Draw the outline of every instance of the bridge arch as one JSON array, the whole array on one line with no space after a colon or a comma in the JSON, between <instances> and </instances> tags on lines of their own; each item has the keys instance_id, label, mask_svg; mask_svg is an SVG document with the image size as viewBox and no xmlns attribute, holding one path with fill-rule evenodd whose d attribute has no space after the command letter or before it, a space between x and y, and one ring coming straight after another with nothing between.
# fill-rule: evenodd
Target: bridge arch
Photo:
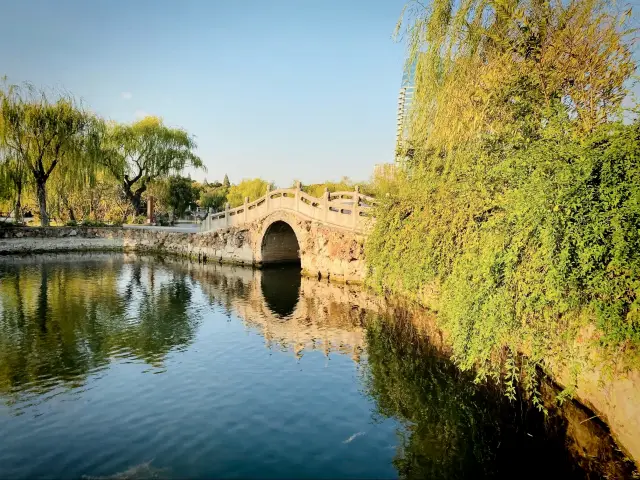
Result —
<instances>
[{"instance_id":1,"label":"bridge arch","mask_svg":"<svg viewBox=\"0 0 640 480\"><path fill-rule=\"evenodd\" d=\"M297 227L297 223L284 212L279 212L268 217L263 225L262 231L255 249L258 262L263 265L288 264L301 264L302 250L301 246L302 234Z\"/></svg>"}]
</instances>

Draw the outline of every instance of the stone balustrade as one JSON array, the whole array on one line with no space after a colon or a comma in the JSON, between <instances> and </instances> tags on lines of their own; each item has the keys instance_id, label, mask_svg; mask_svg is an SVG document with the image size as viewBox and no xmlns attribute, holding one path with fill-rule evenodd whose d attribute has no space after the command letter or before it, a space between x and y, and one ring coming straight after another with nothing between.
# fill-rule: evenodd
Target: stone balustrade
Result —
<instances>
[{"instance_id":1,"label":"stone balustrade","mask_svg":"<svg viewBox=\"0 0 640 480\"><path fill-rule=\"evenodd\" d=\"M230 208L228 203L224 211L216 213L209 212L207 216L200 225L200 231L205 232L240 226L257 221L276 211L284 211L293 212L302 219L316 221L324 225L352 231L359 233L366 233L371 220L371 207L376 203L373 198L360 193L357 188L350 192L346 191L331 193L326 190L322 198L317 198L309 195L302 191L299 183L295 188L270 190L268 187L266 195L250 203L246 197L244 204L235 208Z\"/></svg>"}]
</instances>

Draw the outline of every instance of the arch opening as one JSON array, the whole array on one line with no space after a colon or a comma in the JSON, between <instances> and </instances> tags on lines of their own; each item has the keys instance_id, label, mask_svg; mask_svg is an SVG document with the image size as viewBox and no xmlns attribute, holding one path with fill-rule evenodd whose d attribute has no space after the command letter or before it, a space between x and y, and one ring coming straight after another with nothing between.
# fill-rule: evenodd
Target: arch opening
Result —
<instances>
[{"instance_id":1,"label":"arch opening","mask_svg":"<svg viewBox=\"0 0 640 480\"><path fill-rule=\"evenodd\" d=\"M262 260L262 265L295 264L300 265L300 247L295 233L292 227L287 223L283 221L276 221L268 227L263 237L261 246Z\"/></svg>"}]
</instances>

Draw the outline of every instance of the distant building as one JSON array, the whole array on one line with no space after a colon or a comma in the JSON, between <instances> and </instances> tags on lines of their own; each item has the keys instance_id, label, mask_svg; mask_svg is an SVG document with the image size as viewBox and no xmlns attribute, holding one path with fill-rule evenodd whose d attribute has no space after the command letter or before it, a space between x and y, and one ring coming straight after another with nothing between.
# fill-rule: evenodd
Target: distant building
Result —
<instances>
[{"instance_id":1,"label":"distant building","mask_svg":"<svg viewBox=\"0 0 640 480\"><path fill-rule=\"evenodd\" d=\"M396 140L395 159L396 163L400 163L407 157L407 147L406 143L408 135L408 125L410 117L410 109L412 104L415 91L415 82L416 60L409 65L406 66L403 72L402 81L398 99L397 126Z\"/></svg>"}]
</instances>

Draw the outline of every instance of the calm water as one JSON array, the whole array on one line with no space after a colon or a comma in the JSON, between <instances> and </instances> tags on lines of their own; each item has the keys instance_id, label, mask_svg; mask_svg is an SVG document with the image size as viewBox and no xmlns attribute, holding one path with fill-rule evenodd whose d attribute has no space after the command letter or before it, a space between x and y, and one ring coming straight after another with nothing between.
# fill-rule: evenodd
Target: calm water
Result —
<instances>
[{"instance_id":1,"label":"calm water","mask_svg":"<svg viewBox=\"0 0 640 480\"><path fill-rule=\"evenodd\" d=\"M150 258L105 254L70 254L0 259L0 478L211 478L230 477L365 478L598 478L605 474L620 478L631 473L603 428L588 419L590 414L571 404L545 418L522 401L508 403L498 387L475 385L472 377L460 373L434 344L419 336L411 321L362 290L300 278L298 271L287 269L257 271ZM544 386L544 396L553 397L552 387Z\"/></svg>"}]
</instances>

